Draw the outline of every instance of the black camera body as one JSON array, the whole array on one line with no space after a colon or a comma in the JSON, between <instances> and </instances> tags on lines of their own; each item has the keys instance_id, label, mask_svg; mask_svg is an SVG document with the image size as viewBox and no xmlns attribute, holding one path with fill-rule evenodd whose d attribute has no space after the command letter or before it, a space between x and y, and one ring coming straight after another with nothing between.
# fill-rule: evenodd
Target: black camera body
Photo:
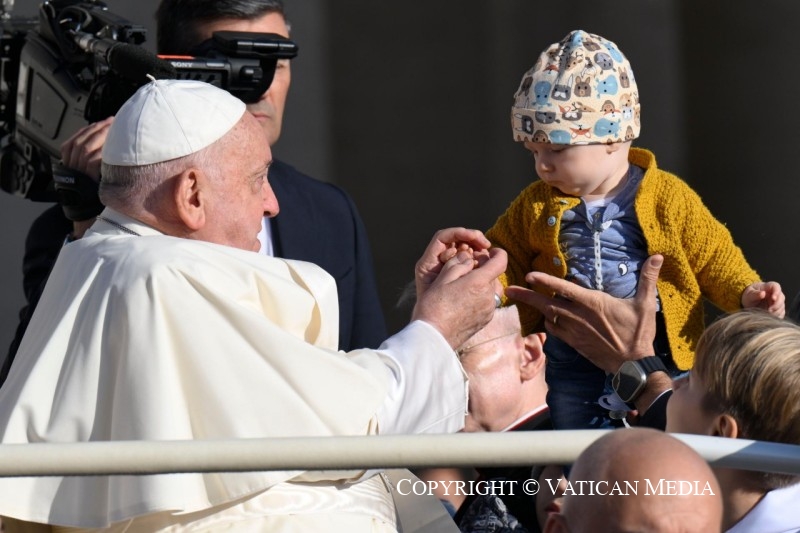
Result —
<instances>
[{"instance_id":1,"label":"black camera body","mask_svg":"<svg viewBox=\"0 0 800 533\"><path fill-rule=\"evenodd\" d=\"M236 32L217 32L197 49L198 56L155 56L140 46L146 41L146 29L111 13L101 0L46 0L40 5L37 19L18 19L2 13L2 36L0 40L0 190L36 201L58 201L71 220L84 220L95 216L102 208L97 197L97 184L89 178L59 165L60 146L81 127L113 115L138 88L152 79L193 79L207 82L227 90L247 103L256 101L270 86L278 59L291 59L298 53L296 44L280 35Z\"/></svg>"}]
</instances>

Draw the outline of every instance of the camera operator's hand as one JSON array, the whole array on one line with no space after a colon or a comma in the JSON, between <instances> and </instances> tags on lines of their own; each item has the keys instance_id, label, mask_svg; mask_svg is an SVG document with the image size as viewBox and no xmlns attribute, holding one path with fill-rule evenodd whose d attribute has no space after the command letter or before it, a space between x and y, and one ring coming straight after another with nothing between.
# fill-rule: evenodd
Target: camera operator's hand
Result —
<instances>
[{"instance_id":1,"label":"camera operator's hand","mask_svg":"<svg viewBox=\"0 0 800 533\"><path fill-rule=\"evenodd\" d=\"M78 171L88 176L95 181L100 181L101 151L114 117L110 117L101 121L86 126L80 129L61 145L61 154L62 164L67 167ZM73 230L69 240L80 239L88 228L93 224L94 218L86 220L73 220Z\"/></svg>"},{"instance_id":2,"label":"camera operator's hand","mask_svg":"<svg viewBox=\"0 0 800 533\"><path fill-rule=\"evenodd\" d=\"M110 117L101 121L86 126L75 133L61 145L61 157L63 165L69 168L77 170L87 175L96 181L100 179L101 151L114 117Z\"/></svg>"}]
</instances>

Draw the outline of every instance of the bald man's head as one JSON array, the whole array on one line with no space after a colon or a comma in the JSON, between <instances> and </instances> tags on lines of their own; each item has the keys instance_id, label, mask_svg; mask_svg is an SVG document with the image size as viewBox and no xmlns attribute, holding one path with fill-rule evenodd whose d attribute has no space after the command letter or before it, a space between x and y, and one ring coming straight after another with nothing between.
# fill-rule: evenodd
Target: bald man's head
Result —
<instances>
[{"instance_id":1,"label":"bald man's head","mask_svg":"<svg viewBox=\"0 0 800 533\"><path fill-rule=\"evenodd\" d=\"M638 428L613 431L597 440L580 455L571 471L568 488L559 513L550 517L545 531L550 533L561 532L581 533L590 531L625 532L709 532L721 530L722 502L719 485L710 467L692 448L675 438L656 430Z\"/></svg>"},{"instance_id":2,"label":"bald man's head","mask_svg":"<svg viewBox=\"0 0 800 533\"><path fill-rule=\"evenodd\" d=\"M465 420L465 431L503 431L513 424L546 404L545 359L543 348L544 334L534 334L524 337L520 334L521 328L519 314L515 305L496 309L491 321L463 344L457 351L462 365L469 378L469 413Z\"/></svg>"}]
</instances>

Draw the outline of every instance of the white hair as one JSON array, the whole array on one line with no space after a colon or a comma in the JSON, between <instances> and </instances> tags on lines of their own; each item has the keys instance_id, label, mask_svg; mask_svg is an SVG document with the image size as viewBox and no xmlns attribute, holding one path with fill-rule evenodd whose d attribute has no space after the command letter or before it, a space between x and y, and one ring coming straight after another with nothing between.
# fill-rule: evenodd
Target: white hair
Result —
<instances>
[{"instance_id":1,"label":"white hair","mask_svg":"<svg viewBox=\"0 0 800 533\"><path fill-rule=\"evenodd\" d=\"M100 199L103 204L110 207L133 207L142 206L161 184L170 178L192 167L199 168L215 178L221 173L220 147L231 132L208 146L195 153L182 157L162 162L138 166L128 166L112 165L102 162L101 167L101 178L99 188Z\"/></svg>"}]
</instances>

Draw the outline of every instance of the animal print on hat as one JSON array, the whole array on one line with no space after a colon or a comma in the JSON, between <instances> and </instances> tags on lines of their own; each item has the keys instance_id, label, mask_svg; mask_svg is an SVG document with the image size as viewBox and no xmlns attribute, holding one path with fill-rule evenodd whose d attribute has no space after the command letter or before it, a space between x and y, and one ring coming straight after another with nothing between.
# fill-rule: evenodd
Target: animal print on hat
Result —
<instances>
[{"instance_id":1,"label":"animal print on hat","mask_svg":"<svg viewBox=\"0 0 800 533\"><path fill-rule=\"evenodd\" d=\"M640 107L638 90L630 64L614 43L598 35L577 30L570 33L561 41L550 46L541 54L532 68L526 72L515 95L511 113L512 129L515 140L571 145L588 144L604 144L627 141L637 138L640 133Z\"/></svg>"}]
</instances>

